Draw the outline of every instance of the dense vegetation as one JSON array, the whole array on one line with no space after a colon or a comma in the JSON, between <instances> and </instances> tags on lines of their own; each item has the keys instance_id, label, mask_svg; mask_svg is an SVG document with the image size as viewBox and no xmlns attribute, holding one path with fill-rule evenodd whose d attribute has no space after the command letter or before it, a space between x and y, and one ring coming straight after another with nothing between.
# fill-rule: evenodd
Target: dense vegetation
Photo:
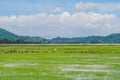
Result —
<instances>
[{"instance_id":1,"label":"dense vegetation","mask_svg":"<svg viewBox=\"0 0 120 80\"><path fill-rule=\"evenodd\" d=\"M49 45L44 46L30 45L31 46L25 45L16 45L12 46L8 45L0 45L0 80L119 80L120 78L120 46L94 46L86 46L88 45L82 46L47 46Z\"/></svg>"},{"instance_id":2,"label":"dense vegetation","mask_svg":"<svg viewBox=\"0 0 120 80\"><path fill-rule=\"evenodd\" d=\"M0 29L0 40L5 39L14 40L19 39L19 36L12 33L1 28Z\"/></svg>"},{"instance_id":3,"label":"dense vegetation","mask_svg":"<svg viewBox=\"0 0 120 80\"><path fill-rule=\"evenodd\" d=\"M52 39L51 42L54 43L120 43L120 33L118 34L113 34L106 36L92 36L86 37L72 38L60 38L60 37Z\"/></svg>"},{"instance_id":4,"label":"dense vegetation","mask_svg":"<svg viewBox=\"0 0 120 80\"><path fill-rule=\"evenodd\" d=\"M36 44L41 43L45 43L47 40L41 37L37 37L27 36L21 36L15 35L15 34L1 28L0 29L0 43L12 43L21 44L19 43L28 44L32 43Z\"/></svg>"},{"instance_id":5,"label":"dense vegetation","mask_svg":"<svg viewBox=\"0 0 120 80\"><path fill-rule=\"evenodd\" d=\"M120 43L120 33L116 34L112 34L107 36L91 36L85 37L71 38L63 38L59 37L51 39L47 39L40 37L25 36L19 36L5 30L0 28L0 43L19 43L26 44L30 44L35 43L33 44L48 43L60 43L58 44L65 43Z\"/></svg>"}]
</instances>

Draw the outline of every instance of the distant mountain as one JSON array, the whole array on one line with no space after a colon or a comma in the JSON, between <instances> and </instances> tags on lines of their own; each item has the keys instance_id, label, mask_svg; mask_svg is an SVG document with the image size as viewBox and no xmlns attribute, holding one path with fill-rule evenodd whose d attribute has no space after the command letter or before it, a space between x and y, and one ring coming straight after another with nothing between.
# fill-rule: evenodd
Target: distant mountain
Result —
<instances>
[{"instance_id":1,"label":"distant mountain","mask_svg":"<svg viewBox=\"0 0 120 80\"><path fill-rule=\"evenodd\" d=\"M109 43L120 43L120 33L116 33L118 34L113 34L109 35L104 38L104 42Z\"/></svg>"},{"instance_id":2,"label":"distant mountain","mask_svg":"<svg viewBox=\"0 0 120 80\"><path fill-rule=\"evenodd\" d=\"M106 36L91 36L85 37L71 38L59 38L61 37L53 38L51 41L51 43L120 43L120 33L116 33L118 34L113 34Z\"/></svg>"},{"instance_id":3,"label":"distant mountain","mask_svg":"<svg viewBox=\"0 0 120 80\"><path fill-rule=\"evenodd\" d=\"M26 42L32 42L35 43L33 42L38 43L47 43L48 41L48 40L41 37L29 36L20 36L20 38L21 38Z\"/></svg>"},{"instance_id":4,"label":"distant mountain","mask_svg":"<svg viewBox=\"0 0 120 80\"><path fill-rule=\"evenodd\" d=\"M14 43L40 43L45 42L43 43L47 42L47 40L41 37L37 37L33 36L35 37L29 36L19 36L4 29L0 28L0 40L1 42L0 43L4 42L5 43L10 43L8 42L12 43L16 42Z\"/></svg>"},{"instance_id":5,"label":"distant mountain","mask_svg":"<svg viewBox=\"0 0 120 80\"><path fill-rule=\"evenodd\" d=\"M51 39L46 39L41 37L31 36L19 36L15 34L1 28L0 29L0 43L22 43L26 44L27 43L31 44L32 43L36 44L45 43L52 43L56 44L71 43L120 43L120 33L108 35L109 36L92 36L84 37L80 37L74 38L76 37L72 38L62 38L60 37L54 38L50 40Z\"/></svg>"},{"instance_id":6,"label":"distant mountain","mask_svg":"<svg viewBox=\"0 0 120 80\"><path fill-rule=\"evenodd\" d=\"M12 33L4 29L0 28L0 40L5 39L14 40L19 39L19 36L14 34L15 33Z\"/></svg>"},{"instance_id":7,"label":"distant mountain","mask_svg":"<svg viewBox=\"0 0 120 80\"><path fill-rule=\"evenodd\" d=\"M105 37L99 36L88 36L90 37L85 37L71 38L59 38L61 37L54 38L52 39L52 43L102 43L104 38Z\"/></svg>"}]
</instances>

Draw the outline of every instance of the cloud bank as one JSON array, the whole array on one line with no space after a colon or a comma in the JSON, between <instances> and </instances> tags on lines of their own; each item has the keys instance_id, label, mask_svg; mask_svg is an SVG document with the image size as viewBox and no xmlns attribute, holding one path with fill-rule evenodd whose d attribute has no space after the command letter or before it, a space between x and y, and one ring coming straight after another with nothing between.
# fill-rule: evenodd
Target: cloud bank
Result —
<instances>
[{"instance_id":1,"label":"cloud bank","mask_svg":"<svg viewBox=\"0 0 120 80\"><path fill-rule=\"evenodd\" d=\"M26 15L17 16L11 15L13 16L0 16L0 27L1 27L8 30L20 35L26 35L37 36L41 36L47 38L51 38L59 36L64 37L76 37L92 35L105 35L110 34L116 32L114 33L120 32L120 26L119 22L120 22L119 18L114 14L103 14L91 12L87 13L83 12L78 12L71 14L68 12L64 12L60 14L51 14L41 13L39 14L26 16Z\"/></svg>"},{"instance_id":2,"label":"cloud bank","mask_svg":"<svg viewBox=\"0 0 120 80\"><path fill-rule=\"evenodd\" d=\"M96 3L88 2L86 3L80 2L75 4L75 8L80 11L90 11L90 10L94 11L92 10L97 11L102 11L103 12L104 11L105 12L118 11L120 10L120 4L118 3Z\"/></svg>"}]
</instances>

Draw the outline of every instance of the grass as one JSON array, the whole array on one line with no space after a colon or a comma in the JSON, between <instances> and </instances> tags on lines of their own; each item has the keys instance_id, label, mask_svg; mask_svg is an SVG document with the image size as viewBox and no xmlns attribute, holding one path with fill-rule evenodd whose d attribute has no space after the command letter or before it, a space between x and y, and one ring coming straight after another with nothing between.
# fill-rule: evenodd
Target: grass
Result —
<instances>
[{"instance_id":1,"label":"grass","mask_svg":"<svg viewBox=\"0 0 120 80\"><path fill-rule=\"evenodd\" d=\"M14 46L1 45L0 48L0 80L119 80L120 78L120 46L76 46L34 46L36 45L32 46L18 46L12 45Z\"/></svg>"}]
</instances>

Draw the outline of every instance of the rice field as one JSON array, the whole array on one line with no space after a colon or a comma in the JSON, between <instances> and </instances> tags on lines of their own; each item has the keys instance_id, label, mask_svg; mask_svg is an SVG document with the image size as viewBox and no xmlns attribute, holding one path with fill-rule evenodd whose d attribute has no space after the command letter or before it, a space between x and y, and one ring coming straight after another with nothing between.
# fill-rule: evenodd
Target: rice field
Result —
<instances>
[{"instance_id":1,"label":"rice field","mask_svg":"<svg viewBox=\"0 0 120 80\"><path fill-rule=\"evenodd\" d=\"M119 45L113 46L115 45L98 45L100 46L94 45L0 45L0 80L120 80L120 47Z\"/></svg>"}]
</instances>

